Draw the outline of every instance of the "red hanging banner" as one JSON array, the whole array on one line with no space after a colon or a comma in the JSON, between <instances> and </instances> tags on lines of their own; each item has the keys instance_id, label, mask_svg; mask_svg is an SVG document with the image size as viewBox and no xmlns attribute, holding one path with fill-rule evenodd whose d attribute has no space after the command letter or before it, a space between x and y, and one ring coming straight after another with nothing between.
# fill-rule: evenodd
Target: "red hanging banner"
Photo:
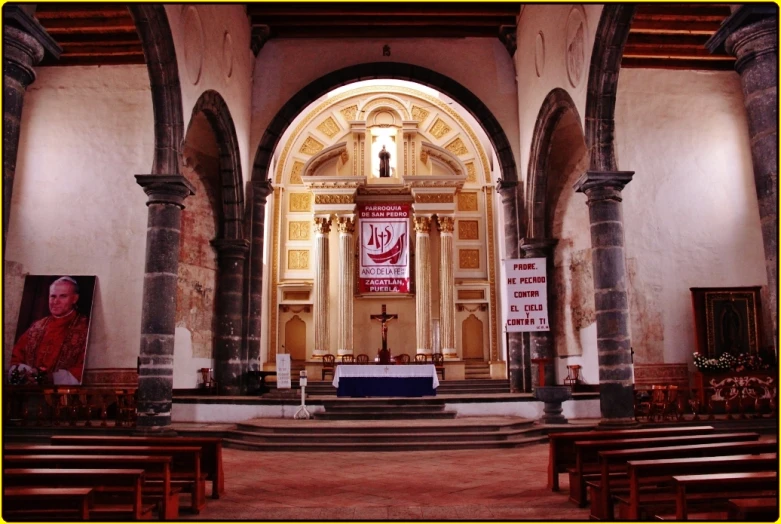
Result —
<instances>
[{"instance_id":1,"label":"red hanging banner","mask_svg":"<svg viewBox=\"0 0 781 524\"><path fill-rule=\"evenodd\" d=\"M409 293L410 287L409 246L409 230L411 209L409 204L376 203L374 204L360 204L358 209L360 234L359 279L359 293Z\"/></svg>"}]
</instances>

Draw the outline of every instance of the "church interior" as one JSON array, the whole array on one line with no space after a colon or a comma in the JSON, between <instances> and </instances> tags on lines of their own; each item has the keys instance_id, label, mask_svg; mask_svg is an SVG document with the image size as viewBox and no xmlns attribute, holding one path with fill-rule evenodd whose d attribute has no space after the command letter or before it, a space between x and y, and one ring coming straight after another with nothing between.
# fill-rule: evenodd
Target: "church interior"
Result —
<instances>
[{"instance_id":1,"label":"church interior","mask_svg":"<svg viewBox=\"0 0 781 524\"><path fill-rule=\"evenodd\" d=\"M641 520L663 518L729 520L777 518L778 244L778 9L776 4L558 4L497 2L145 4L51 2L3 5L4 113L3 156L3 417L6 520L62 514L78 519L339 520ZM365 504L297 503L318 487L339 485L353 496L380 479L402 477L402 465L428 475L486 481L473 489L387 486L397 497L426 494L400 507L390 495ZM121 446L132 446L148 465L128 514L104 502L108 477L61 480L56 470L32 479L21 468L136 468ZM283 468L271 470L297 491L283 500L266 493L254 501L241 487L269 483L264 475L237 472L247 460L285 461L314 469L326 452L336 461L326 473L298 478ZM505 492L487 464L501 447L511 460L531 463L522 480L540 492ZM641 490L689 489L693 499L638 506L631 481L637 477ZM400 456L359 481L344 468L365 468L377 451ZM67 489L100 481L98 492L33 494L33 488ZM626 480L608 486L608 468Z\"/></svg>"}]
</instances>

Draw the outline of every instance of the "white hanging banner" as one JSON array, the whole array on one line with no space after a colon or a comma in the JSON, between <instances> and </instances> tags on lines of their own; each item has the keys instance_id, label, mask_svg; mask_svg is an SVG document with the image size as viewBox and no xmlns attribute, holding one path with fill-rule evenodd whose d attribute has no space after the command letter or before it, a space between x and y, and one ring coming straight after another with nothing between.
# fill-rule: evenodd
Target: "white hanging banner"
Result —
<instances>
[{"instance_id":1,"label":"white hanging banner","mask_svg":"<svg viewBox=\"0 0 781 524\"><path fill-rule=\"evenodd\" d=\"M505 259L506 284L508 309L505 316L506 320L505 327L507 332L538 331L550 331L548 319L546 258Z\"/></svg>"},{"instance_id":2,"label":"white hanging banner","mask_svg":"<svg viewBox=\"0 0 781 524\"><path fill-rule=\"evenodd\" d=\"M284 354L276 353L276 367L277 389L291 389L291 363L290 354Z\"/></svg>"}]
</instances>

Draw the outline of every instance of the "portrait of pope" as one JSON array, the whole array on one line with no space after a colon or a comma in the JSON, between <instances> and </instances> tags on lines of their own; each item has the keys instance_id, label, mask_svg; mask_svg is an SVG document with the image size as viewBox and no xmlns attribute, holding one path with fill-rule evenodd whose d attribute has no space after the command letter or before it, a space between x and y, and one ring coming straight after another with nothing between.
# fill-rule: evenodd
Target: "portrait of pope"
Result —
<instances>
[{"instance_id":1,"label":"portrait of pope","mask_svg":"<svg viewBox=\"0 0 781 524\"><path fill-rule=\"evenodd\" d=\"M82 381L90 322L90 314L95 277L47 276L28 276L26 279L17 332L17 339L13 347L8 373L11 384L33 383L63 385L79 385Z\"/></svg>"}]
</instances>

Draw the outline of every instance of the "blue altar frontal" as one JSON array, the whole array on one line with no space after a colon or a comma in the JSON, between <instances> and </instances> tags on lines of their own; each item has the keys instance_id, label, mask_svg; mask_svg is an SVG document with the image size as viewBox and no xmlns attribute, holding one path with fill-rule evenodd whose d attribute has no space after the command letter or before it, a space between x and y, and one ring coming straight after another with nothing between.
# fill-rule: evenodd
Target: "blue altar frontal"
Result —
<instances>
[{"instance_id":1,"label":"blue altar frontal","mask_svg":"<svg viewBox=\"0 0 781 524\"><path fill-rule=\"evenodd\" d=\"M333 385L337 388L337 397L362 397L385 396L408 397L435 396L439 383L434 364L395 365L391 364L369 365L359 365L339 364L334 375Z\"/></svg>"}]
</instances>

